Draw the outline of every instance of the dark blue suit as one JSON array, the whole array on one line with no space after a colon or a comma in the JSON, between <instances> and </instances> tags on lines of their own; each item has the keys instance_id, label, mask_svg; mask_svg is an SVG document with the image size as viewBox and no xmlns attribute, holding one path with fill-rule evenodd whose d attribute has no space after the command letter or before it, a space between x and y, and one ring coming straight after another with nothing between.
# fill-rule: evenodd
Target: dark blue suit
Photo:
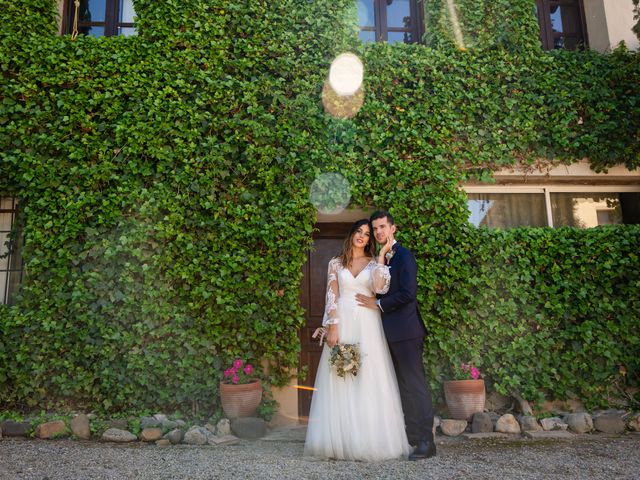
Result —
<instances>
[{"instance_id":1,"label":"dark blue suit","mask_svg":"<svg viewBox=\"0 0 640 480\"><path fill-rule=\"evenodd\" d=\"M388 293L378 296L382 312L382 321L397 376L405 420L407 435L410 443L417 444L419 440L432 441L433 413L431 393L425 379L423 360L423 347L426 330L419 313L416 297L417 287L417 265L412 252L397 243L393 246L394 254L389 263L391 275L390 287Z\"/></svg>"}]
</instances>

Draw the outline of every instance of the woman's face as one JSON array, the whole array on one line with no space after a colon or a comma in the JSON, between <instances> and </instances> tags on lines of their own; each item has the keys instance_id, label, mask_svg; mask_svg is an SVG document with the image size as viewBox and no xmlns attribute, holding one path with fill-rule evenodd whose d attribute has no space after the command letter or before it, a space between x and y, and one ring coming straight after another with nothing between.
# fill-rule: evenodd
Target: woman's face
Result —
<instances>
[{"instance_id":1,"label":"woman's face","mask_svg":"<svg viewBox=\"0 0 640 480\"><path fill-rule=\"evenodd\" d=\"M368 224L363 224L365 225L360 225L354 233L352 237L352 243L353 247L358 248L365 248L370 240L371 233Z\"/></svg>"}]
</instances>

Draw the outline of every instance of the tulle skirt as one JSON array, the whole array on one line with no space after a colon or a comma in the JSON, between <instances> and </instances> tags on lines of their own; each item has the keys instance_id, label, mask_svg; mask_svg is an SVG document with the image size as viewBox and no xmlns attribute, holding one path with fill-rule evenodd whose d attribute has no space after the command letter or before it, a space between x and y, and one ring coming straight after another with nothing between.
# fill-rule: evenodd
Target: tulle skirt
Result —
<instances>
[{"instance_id":1,"label":"tulle skirt","mask_svg":"<svg viewBox=\"0 0 640 480\"><path fill-rule=\"evenodd\" d=\"M410 450L405 432L404 421L397 381L378 311L357 306L354 301L350 302L340 299L339 304L339 331L340 343L358 343L361 354L361 368L356 377L349 375L345 378L339 377L329 363L330 349L325 345L319 364L315 382L315 389L312 400L305 446L305 455L326 458L352 460L377 461L409 456Z\"/></svg>"}]
</instances>

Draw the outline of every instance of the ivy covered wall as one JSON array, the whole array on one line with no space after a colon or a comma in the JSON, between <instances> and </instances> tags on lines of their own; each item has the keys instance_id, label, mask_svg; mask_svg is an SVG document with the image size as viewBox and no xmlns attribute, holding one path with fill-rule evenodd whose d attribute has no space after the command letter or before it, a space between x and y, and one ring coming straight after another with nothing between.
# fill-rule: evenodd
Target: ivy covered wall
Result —
<instances>
[{"instance_id":1,"label":"ivy covered wall","mask_svg":"<svg viewBox=\"0 0 640 480\"><path fill-rule=\"evenodd\" d=\"M577 395L597 405L609 400L602 386L618 378L621 364L627 369L626 383L638 383L639 274L637 251L640 229L633 226L583 230L519 229L505 232L470 229L460 183L472 177L488 179L492 168L543 159L570 162L587 156L598 171L622 162L630 168L639 166L640 64L636 53L544 52L539 49L532 0L457 1L464 46L457 44L444 1L425 0L427 45L362 44L357 40L353 1L287 0L239 2L194 0L136 1L138 37L56 37L55 0L24 0L3 4L0 61L2 72L0 112L0 192L20 198L26 275L15 306L0 306L0 385L4 407L85 406L113 411L214 402L222 368L232 357L271 361L271 381L284 382L298 361L297 331L304 321L298 298L301 269L317 213L309 200L309 186L321 172L339 172L350 182L353 205L389 207L400 223L402 240L419 256L420 307L429 329L426 360L434 386L445 377L451 360L475 361L497 390L522 392L528 397ZM331 60L342 51L356 52L365 64L364 105L354 119L338 120L324 112L320 98Z\"/></svg>"}]
</instances>

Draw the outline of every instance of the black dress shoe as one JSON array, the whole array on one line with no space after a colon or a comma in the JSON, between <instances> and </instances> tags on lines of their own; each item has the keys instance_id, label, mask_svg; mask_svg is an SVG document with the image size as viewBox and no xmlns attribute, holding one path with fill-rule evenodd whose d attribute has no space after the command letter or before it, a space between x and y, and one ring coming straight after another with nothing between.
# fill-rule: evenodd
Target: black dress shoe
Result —
<instances>
[{"instance_id":1,"label":"black dress shoe","mask_svg":"<svg viewBox=\"0 0 640 480\"><path fill-rule=\"evenodd\" d=\"M436 456L436 444L432 441L419 441L418 445L411 455L409 456L409 460L414 461L430 458Z\"/></svg>"}]
</instances>

